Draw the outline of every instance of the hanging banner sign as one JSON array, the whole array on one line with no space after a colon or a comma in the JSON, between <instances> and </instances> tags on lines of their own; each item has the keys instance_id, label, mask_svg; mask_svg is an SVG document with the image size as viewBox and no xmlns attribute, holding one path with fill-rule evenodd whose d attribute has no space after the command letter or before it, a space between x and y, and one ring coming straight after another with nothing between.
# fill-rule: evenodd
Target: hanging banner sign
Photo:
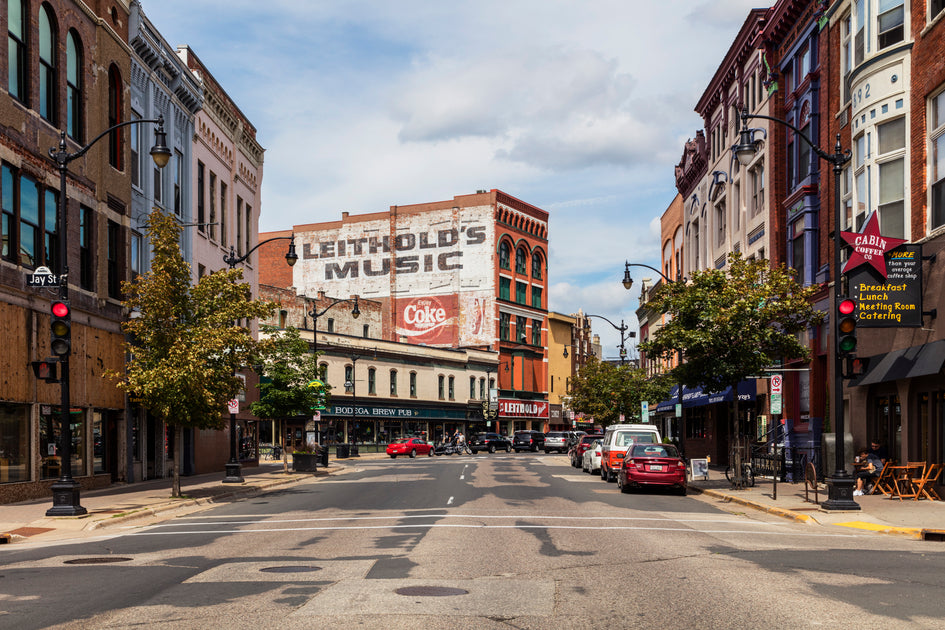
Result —
<instances>
[{"instance_id":1,"label":"hanging banner sign","mask_svg":"<svg viewBox=\"0 0 945 630\"><path fill-rule=\"evenodd\" d=\"M922 249L920 245L903 245L885 255L884 267L887 271L884 279L872 265L863 265L848 275L850 297L857 301L857 326L862 328L873 327L922 327Z\"/></svg>"}]
</instances>

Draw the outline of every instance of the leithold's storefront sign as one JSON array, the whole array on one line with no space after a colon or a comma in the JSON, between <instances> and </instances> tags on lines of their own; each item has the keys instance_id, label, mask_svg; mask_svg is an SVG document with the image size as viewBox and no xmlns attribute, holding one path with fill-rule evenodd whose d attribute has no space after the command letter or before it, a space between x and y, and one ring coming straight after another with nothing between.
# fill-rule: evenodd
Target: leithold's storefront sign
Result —
<instances>
[{"instance_id":1,"label":"leithold's storefront sign","mask_svg":"<svg viewBox=\"0 0 945 630\"><path fill-rule=\"evenodd\" d=\"M859 327L918 327L922 325L922 302L921 245L907 245L905 240L886 237L879 234L877 216L875 212L870 215L860 233L842 232L842 236L853 248L853 252L843 270L848 277L850 297L857 301L857 318Z\"/></svg>"}]
</instances>

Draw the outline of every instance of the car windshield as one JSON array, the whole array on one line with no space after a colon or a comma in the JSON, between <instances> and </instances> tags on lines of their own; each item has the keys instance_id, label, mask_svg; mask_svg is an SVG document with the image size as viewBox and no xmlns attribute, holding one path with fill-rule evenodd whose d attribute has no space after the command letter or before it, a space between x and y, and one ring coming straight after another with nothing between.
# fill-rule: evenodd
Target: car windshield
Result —
<instances>
[{"instance_id":1,"label":"car windshield","mask_svg":"<svg viewBox=\"0 0 945 630\"><path fill-rule=\"evenodd\" d=\"M401 439L396 439L391 442L393 444L403 444L408 443L410 438L399 438Z\"/></svg>"},{"instance_id":2,"label":"car windshield","mask_svg":"<svg viewBox=\"0 0 945 630\"><path fill-rule=\"evenodd\" d=\"M636 458L653 457L663 457L678 458L678 453L675 446L669 445L651 444L633 446L632 457Z\"/></svg>"},{"instance_id":3,"label":"car windshield","mask_svg":"<svg viewBox=\"0 0 945 630\"><path fill-rule=\"evenodd\" d=\"M647 432L619 432L615 441L617 446L630 446L633 444L650 443L654 443L654 437L653 433Z\"/></svg>"},{"instance_id":4,"label":"car windshield","mask_svg":"<svg viewBox=\"0 0 945 630\"><path fill-rule=\"evenodd\" d=\"M601 436L597 435L593 436L584 436L582 439L582 443L590 444L596 441L597 440L601 439Z\"/></svg>"}]
</instances>

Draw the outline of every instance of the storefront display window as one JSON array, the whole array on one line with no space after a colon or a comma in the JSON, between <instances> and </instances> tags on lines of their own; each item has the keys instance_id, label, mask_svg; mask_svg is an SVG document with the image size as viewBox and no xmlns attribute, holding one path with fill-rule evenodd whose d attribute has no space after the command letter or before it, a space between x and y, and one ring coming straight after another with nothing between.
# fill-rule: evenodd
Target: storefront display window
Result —
<instances>
[{"instance_id":1,"label":"storefront display window","mask_svg":"<svg viewBox=\"0 0 945 630\"><path fill-rule=\"evenodd\" d=\"M2 404L0 408L0 483L28 481L29 475L30 463L29 452L29 407L25 405L10 405Z\"/></svg>"},{"instance_id":2,"label":"storefront display window","mask_svg":"<svg viewBox=\"0 0 945 630\"><path fill-rule=\"evenodd\" d=\"M52 406L43 406L40 423L39 448L39 456L41 460L40 479L53 479L58 478L62 475L61 450L59 443L60 429L60 416ZM84 425L84 411L74 411L70 416L71 422L72 444L71 472L75 476L81 476L87 474L84 453L83 429Z\"/></svg>"}]
</instances>

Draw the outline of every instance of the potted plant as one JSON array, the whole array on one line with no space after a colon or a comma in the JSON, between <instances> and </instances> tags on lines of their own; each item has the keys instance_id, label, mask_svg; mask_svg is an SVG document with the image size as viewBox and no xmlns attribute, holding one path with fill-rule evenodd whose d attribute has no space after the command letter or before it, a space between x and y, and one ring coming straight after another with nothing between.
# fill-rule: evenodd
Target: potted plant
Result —
<instances>
[{"instance_id":1,"label":"potted plant","mask_svg":"<svg viewBox=\"0 0 945 630\"><path fill-rule=\"evenodd\" d=\"M306 446L293 451L293 472L316 472L318 457L318 452L317 447L314 448Z\"/></svg>"}]
</instances>

